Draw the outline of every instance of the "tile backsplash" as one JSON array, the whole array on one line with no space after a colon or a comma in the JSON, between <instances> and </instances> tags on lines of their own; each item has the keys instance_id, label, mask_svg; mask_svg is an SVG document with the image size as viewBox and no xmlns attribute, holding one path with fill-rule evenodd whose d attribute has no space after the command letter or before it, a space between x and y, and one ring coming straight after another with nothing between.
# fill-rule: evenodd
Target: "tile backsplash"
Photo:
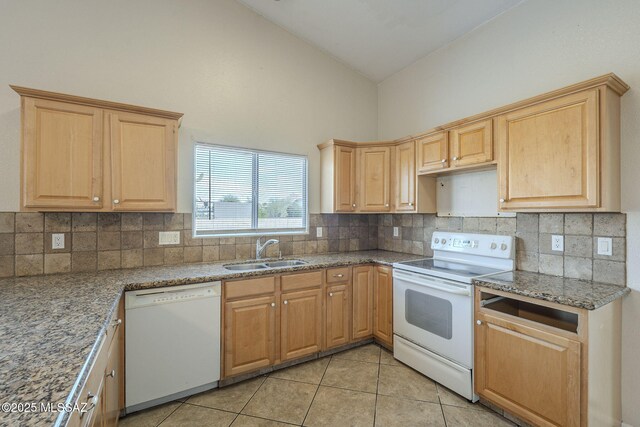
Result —
<instances>
[{"instance_id":1,"label":"tile backsplash","mask_svg":"<svg viewBox=\"0 0 640 427\"><path fill-rule=\"evenodd\" d=\"M432 255L429 243L434 230L459 231L515 235L517 239L517 269L625 285L626 216L622 214L545 214L525 213L512 217L487 218L467 217L438 217L428 214L345 215L331 214L311 214L309 235L276 236L280 243L267 248L267 256L277 256L280 251L285 256L371 249L380 249L428 256ZM255 237L219 238L192 238L191 214L133 213L0 213L0 277L23 276L55 273L90 271L147 266L248 259L255 257ZM596 255L597 237L611 237L613 241L613 256ZM159 231L181 231L180 244L159 246ZM551 251L551 236L555 235L564 235L564 252ZM64 233L65 249L52 249L52 233ZM316 237L317 227L323 227L322 237ZM393 227L398 227L398 237L393 236Z\"/></svg>"},{"instance_id":2,"label":"tile backsplash","mask_svg":"<svg viewBox=\"0 0 640 427\"><path fill-rule=\"evenodd\" d=\"M192 238L192 214L134 213L9 213L0 213L0 277L23 276L70 272L81 272L125 268L255 258L255 237L219 238ZM315 214L310 216L310 231L308 235L291 235L275 236L281 243L267 247L266 256L277 257L280 251L284 256L371 249L375 249L377 245L377 217L373 215L325 215ZM159 231L178 231L182 234L179 245L159 245ZM52 236L55 232L64 234L65 249L52 249ZM323 227L322 237L317 238L316 227Z\"/></svg>"}]
</instances>

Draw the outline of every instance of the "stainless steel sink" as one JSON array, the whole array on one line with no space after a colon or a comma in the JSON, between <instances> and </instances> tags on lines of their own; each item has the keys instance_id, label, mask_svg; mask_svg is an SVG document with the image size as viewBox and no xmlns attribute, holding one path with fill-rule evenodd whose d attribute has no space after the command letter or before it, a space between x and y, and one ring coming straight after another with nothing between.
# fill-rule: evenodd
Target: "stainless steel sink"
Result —
<instances>
[{"instance_id":1,"label":"stainless steel sink","mask_svg":"<svg viewBox=\"0 0 640 427\"><path fill-rule=\"evenodd\" d=\"M307 264L307 262L300 260L281 260L277 261L273 261L264 263L269 267L272 268L276 268L289 267L298 266Z\"/></svg>"},{"instance_id":2,"label":"stainless steel sink","mask_svg":"<svg viewBox=\"0 0 640 427\"><path fill-rule=\"evenodd\" d=\"M255 270L268 269L269 267L264 263L246 263L244 264L232 264L224 265L224 268L228 270L237 271L250 271Z\"/></svg>"}]
</instances>

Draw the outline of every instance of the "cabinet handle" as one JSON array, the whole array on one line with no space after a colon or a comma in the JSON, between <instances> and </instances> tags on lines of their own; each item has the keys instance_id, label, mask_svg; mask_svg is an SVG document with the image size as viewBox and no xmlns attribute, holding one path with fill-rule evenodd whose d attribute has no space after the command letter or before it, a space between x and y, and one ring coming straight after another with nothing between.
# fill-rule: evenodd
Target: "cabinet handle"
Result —
<instances>
[{"instance_id":1,"label":"cabinet handle","mask_svg":"<svg viewBox=\"0 0 640 427\"><path fill-rule=\"evenodd\" d=\"M478 320L476 321L477 325L482 325L482 321L480 320Z\"/></svg>"},{"instance_id":2,"label":"cabinet handle","mask_svg":"<svg viewBox=\"0 0 640 427\"><path fill-rule=\"evenodd\" d=\"M506 201L504 200L506 199L502 198L498 200L501 202L499 203L503 203Z\"/></svg>"},{"instance_id":3,"label":"cabinet handle","mask_svg":"<svg viewBox=\"0 0 640 427\"><path fill-rule=\"evenodd\" d=\"M345 276L341 273L339 274L334 274L333 277L336 278L341 278Z\"/></svg>"},{"instance_id":4,"label":"cabinet handle","mask_svg":"<svg viewBox=\"0 0 640 427\"><path fill-rule=\"evenodd\" d=\"M445 164L443 163L446 163L446 159L442 159L441 162L441 163Z\"/></svg>"},{"instance_id":5,"label":"cabinet handle","mask_svg":"<svg viewBox=\"0 0 640 427\"><path fill-rule=\"evenodd\" d=\"M288 301L286 300L284 300L283 304L287 305L288 303Z\"/></svg>"},{"instance_id":6,"label":"cabinet handle","mask_svg":"<svg viewBox=\"0 0 640 427\"><path fill-rule=\"evenodd\" d=\"M333 295L333 294L331 291L329 294L329 297L332 297Z\"/></svg>"},{"instance_id":7,"label":"cabinet handle","mask_svg":"<svg viewBox=\"0 0 640 427\"><path fill-rule=\"evenodd\" d=\"M115 370L113 370L107 374L106 377L110 377L115 378L116 372L115 374Z\"/></svg>"},{"instance_id":8,"label":"cabinet handle","mask_svg":"<svg viewBox=\"0 0 640 427\"><path fill-rule=\"evenodd\" d=\"M85 414L90 412L91 411L97 406L98 400L98 396L93 394L92 392L89 392L87 396L88 400L87 401L87 405L85 409L85 410L80 412L80 418L82 418Z\"/></svg>"},{"instance_id":9,"label":"cabinet handle","mask_svg":"<svg viewBox=\"0 0 640 427\"><path fill-rule=\"evenodd\" d=\"M100 197L96 196L93 197L93 202L98 202L100 201Z\"/></svg>"},{"instance_id":10,"label":"cabinet handle","mask_svg":"<svg viewBox=\"0 0 640 427\"><path fill-rule=\"evenodd\" d=\"M275 307L276 304L275 303L271 303L271 307Z\"/></svg>"},{"instance_id":11,"label":"cabinet handle","mask_svg":"<svg viewBox=\"0 0 640 427\"><path fill-rule=\"evenodd\" d=\"M116 199L114 200L113 201L114 204L118 204L121 202L117 199Z\"/></svg>"}]
</instances>

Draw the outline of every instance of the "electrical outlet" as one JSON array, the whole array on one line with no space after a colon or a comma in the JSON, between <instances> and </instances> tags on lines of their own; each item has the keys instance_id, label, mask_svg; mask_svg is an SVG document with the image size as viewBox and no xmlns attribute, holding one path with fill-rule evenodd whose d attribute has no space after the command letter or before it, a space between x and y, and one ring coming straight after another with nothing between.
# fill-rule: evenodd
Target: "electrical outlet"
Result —
<instances>
[{"instance_id":1,"label":"electrical outlet","mask_svg":"<svg viewBox=\"0 0 640 427\"><path fill-rule=\"evenodd\" d=\"M553 251L558 251L563 252L564 250L564 237L561 235L552 235L552 242L551 242Z\"/></svg>"},{"instance_id":2,"label":"electrical outlet","mask_svg":"<svg viewBox=\"0 0 640 427\"><path fill-rule=\"evenodd\" d=\"M599 237L597 240L597 251L598 255L612 256L612 238L607 238Z\"/></svg>"},{"instance_id":3,"label":"electrical outlet","mask_svg":"<svg viewBox=\"0 0 640 427\"><path fill-rule=\"evenodd\" d=\"M393 236L395 237L399 237L399 227L393 227Z\"/></svg>"},{"instance_id":4,"label":"electrical outlet","mask_svg":"<svg viewBox=\"0 0 640 427\"><path fill-rule=\"evenodd\" d=\"M52 249L64 249L65 247L65 235L62 233L55 233L53 234L52 235Z\"/></svg>"},{"instance_id":5,"label":"electrical outlet","mask_svg":"<svg viewBox=\"0 0 640 427\"><path fill-rule=\"evenodd\" d=\"M316 232L316 237L318 237L319 238L323 236L323 232L322 227L317 227Z\"/></svg>"},{"instance_id":6,"label":"electrical outlet","mask_svg":"<svg viewBox=\"0 0 640 427\"><path fill-rule=\"evenodd\" d=\"M159 245L173 245L180 244L180 232L178 231L169 231L167 232L159 232Z\"/></svg>"}]
</instances>

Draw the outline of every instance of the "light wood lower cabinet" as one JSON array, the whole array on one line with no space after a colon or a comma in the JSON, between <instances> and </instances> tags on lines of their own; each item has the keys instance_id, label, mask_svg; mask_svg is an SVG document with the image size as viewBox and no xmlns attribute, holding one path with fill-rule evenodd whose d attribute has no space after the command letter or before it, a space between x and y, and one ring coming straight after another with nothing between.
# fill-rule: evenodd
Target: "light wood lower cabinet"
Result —
<instances>
[{"instance_id":1,"label":"light wood lower cabinet","mask_svg":"<svg viewBox=\"0 0 640 427\"><path fill-rule=\"evenodd\" d=\"M281 328L281 360L284 361L297 358L318 352L322 349L322 324L323 320L322 309L322 288L291 292L282 293L282 303L280 316Z\"/></svg>"},{"instance_id":2,"label":"light wood lower cabinet","mask_svg":"<svg viewBox=\"0 0 640 427\"><path fill-rule=\"evenodd\" d=\"M474 364L475 390L477 394L521 419L538 426L589 426L620 425L620 420L621 301L617 300L595 310L586 310L528 298L476 286L475 319L475 351Z\"/></svg>"},{"instance_id":3,"label":"light wood lower cabinet","mask_svg":"<svg viewBox=\"0 0 640 427\"><path fill-rule=\"evenodd\" d=\"M328 286L326 290L326 315L325 348L331 348L346 344L350 342L351 320L350 293L350 283L347 283Z\"/></svg>"},{"instance_id":4,"label":"light wood lower cabinet","mask_svg":"<svg viewBox=\"0 0 640 427\"><path fill-rule=\"evenodd\" d=\"M353 339L367 338L373 334L373 311L374 297L373 274L373 266L358 266L353 268L352 300L353 302Z\"/></svg>"},{"instance_id":5,"label":"light wood lower cabinet","mask_svg":"<svg viewBox=\"0 0 640 427\"><path fill-rule=\"evenodd\" d=\"M224 306L224 376L231 376L272 365L276 359L276 325L277 307L275 295L253 296L230 302L226 302Z\"/></svg>"},{"instance_id":6,"label":"light wood lower cabinet","mask_svg":"<svg viewBox=\"0 0 640 427\"><path fill-rule=\"evenodd\" d=\"M373 290L374 300L373 333L375 338L388 346L393 346L393 305L392 268L385 266L376 266L374 272L374 286Z\"/></svg>"}]
</instances>

